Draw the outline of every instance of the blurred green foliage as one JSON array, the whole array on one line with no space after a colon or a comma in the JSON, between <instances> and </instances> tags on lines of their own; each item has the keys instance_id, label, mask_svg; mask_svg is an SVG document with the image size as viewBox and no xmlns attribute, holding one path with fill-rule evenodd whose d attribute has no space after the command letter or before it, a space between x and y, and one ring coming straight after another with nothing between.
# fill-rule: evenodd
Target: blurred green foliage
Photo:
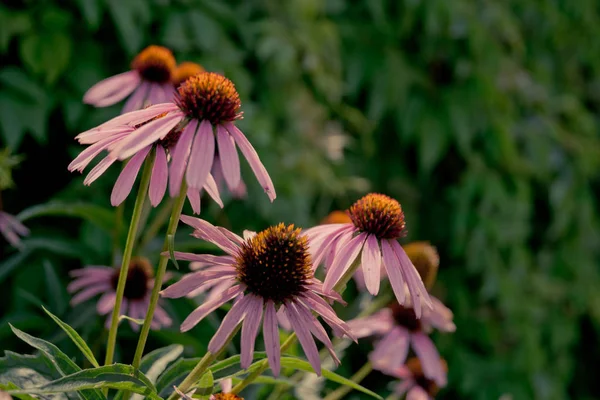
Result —
<instances>
[{"instance_id":1,"label":"blurred green foliage","mask_svg":"<svg viewBox=\"0 0 600 400\"><path fill-rule=\"evenodd\" d=\"M600 138L598 134L600 42L594 39L600 25L600 4L594 0L566 1L369 0L350 2L339 0L240 1L196 0L106 0L36 1L7 1L0 5L0 129L3 145L27 156L15 177L16 187L5 193L5 207L10 213L46 201L88 202L107 208L112 178L104 177L90 188L83 187L81 177L67 174L66 164L80 150L72 141L73 135L118 114L120 106L95 110L80 103L84 91L99 80L126 70L132 57L147 44L170 46L179 61L195 61L234 80L241 95L245 119L240 124L261 156L277 187L278 199L271 205L248 173L244 175L249 187L249 200L229 202L223 212L207 202L204 217L237 230L254 229L282 220L306 226L317 222L332 209L347 207L368 189L386 193L399 199L405 208L410 240L429 240L439 248L442 263L435 293L455 311L457 333L434 338L449 363L450 384L440 397L489 399L510 393L514 399L597 398L600 394L595 375L600 329L599 211ZM68 270L83 263L110 263L110 236L92 221L65 225L59 218L28 220L34 232L23 253L4 253L0 266L1 304L0 340L8 350L21 346L5 327L8 320L18 327L60 337L35 304L42 302L90 338L103 322L91 319L94 313L69 310L64 285ZM210 326L207 322L188 335L161 332L151 336L155 345L174 340L202 352ZM135 336L123 329L122 349L132 345ZM105 338L94 338L93 351L99 351ZM180 318L190 310L176 310Z\"/></svg>"}]
</instances>

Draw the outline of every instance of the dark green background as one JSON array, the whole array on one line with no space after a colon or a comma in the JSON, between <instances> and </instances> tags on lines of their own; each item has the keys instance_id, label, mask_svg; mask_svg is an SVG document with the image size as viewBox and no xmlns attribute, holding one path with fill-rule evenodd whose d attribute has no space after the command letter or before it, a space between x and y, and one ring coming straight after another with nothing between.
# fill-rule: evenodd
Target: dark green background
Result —
<instances>
[{"instance_id":1,"label":"dark green background","mask_svg":"<svg viewBox=\"0 0 600 400\"><path fill-rule=\"evenodd\" d=\"M404 205L410 240L430 240L442 255L439 279L433 291L455 311L456 334L435 336L436 343L449 365L449 385L439 398L495 399L506 393L517 399L600 398L597 374L600 299L598 207L600 156L597 115L600 108L600 3L594 0L563 1L373 0L205 1L133 0L9 1L0 4L0 129L2 144L27 157L14 174L16 187L3 193L4 209L15 214L36 204L52 201L94 203L104 209L85 210L86 221L59 216L28 219L33 233L21 254L4 247L0 267L0 341L4 349L31 351L8 331L7 320L32 334L53 338L66 350L70 345L38 308L40 301L81 331L101 354L104 339L91 302L86 310L69 310L65 288L68 270L88 263L109 264L111 238L106 231L114 220L109 204L110 189L119 169L115 167L90 187L83 187L81 175L67 173L67 164L81 149L72 139L77 133L117 115L121 106L95 110L80 103L84 91L99 80L126 70L135 54L150 43L171 47L179 61L195 61L232 79L240 92L245 119L239 124L256 148L273 178L279 198L271 205L246 167L243 174L249 187L249 200L228 202L223 212L205 199L203 217L235 230L264 228L267 224L282 221L311 226L333 209L345 208L366 191L379 191L395 197ZM202 351L214 328L203 324L187 336L169 331L151 335L152 347L175 341L187 344L189 356ZM358 347L352 347L340 371L348 377L365 360ZM136 335L123 327L121 349L129 357ZM364 384L385 393L383 376L374 374ZM160 239L143 251L155 258ZM183 318L191 305L174 310ZM344 143L343 158L338 157L339 143Z\"/></svg>"}]
</instances>

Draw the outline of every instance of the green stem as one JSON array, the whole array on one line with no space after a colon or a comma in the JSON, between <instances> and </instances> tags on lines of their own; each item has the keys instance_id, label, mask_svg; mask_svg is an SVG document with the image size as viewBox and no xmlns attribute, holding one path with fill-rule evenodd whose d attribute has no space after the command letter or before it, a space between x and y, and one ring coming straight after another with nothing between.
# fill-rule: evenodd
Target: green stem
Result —
<instances>
[{"instance_id":1,"label":"green stem","mask_svg":"<svg viewBox=\"0 0 600 400\"><path fill-rule=\"evenodd\" d=\"M136 350L132 364L134 368L139 368L141 360L150 329L162 286L163 281L170 256L161 255L158 266L148 308L142 329L141 330ZM186 197L187 185L183 182L181 188L179 195L176 200L172 210L163 247L163 251L169 250L169 241L176 231Z\"/></svg>"},{"instance_id":2,"label":"green stem","mask_svg":"<svg viewBox=\"0 0 600 400\"><path fill-rule=\"evenodd\" d=\"M268 360L264 359L255 371L249 375L232 389L231 393L236 394L240 393L242 390L250 384L265 371L268 369ZM333 287L333 291L342 294L346 287L346 284L356 271L359 265L358 258L348 270ZM282 354L295 342L297 338L295 333L292 333L280 347L280 353Z\"/></svg>"},{"instance_id":3,"label":"green stem","mask_svg":"<svg viewBox=\"0 0 600 400\"><path fill-rule=\"evenodd\" d=\"M352 381L358 384L368 375L373 371L373 367L370 361L368 361L351 377L351 381ZM341 386L332 392L325 396L323 400L337 400L341 399L354 389L348 386Z\"/></svg>"},{"instance_id":4,"label":"green stem","mask_svg":"<svg viewBox=\"0 0 600 400\"><path fill-rule=\"evenodd\" d=\"M154 156L152 155L146 159L139 188L137 195L123 255L116 291L115 305L113 310L109 332L105 361L105 365L112 364L114 355L121 305L123 298L127 276L135 239L139 225L140 218L144 203L147 196Z\"/></svg>"},{"instance_id":5,"label":"green stem","mask_svg":"<svg viewBox=\"0 0 600 400\"><path fill-rule=\"evenodd\" d=\"M113 260L116 264L116 260L118 260L120 252L120 248L119 245L121 237L121 233L123 222L124 208L125 202L122 202L117 208L115 212L115 224L113 240Z\"/></svg>"}]
</instances>

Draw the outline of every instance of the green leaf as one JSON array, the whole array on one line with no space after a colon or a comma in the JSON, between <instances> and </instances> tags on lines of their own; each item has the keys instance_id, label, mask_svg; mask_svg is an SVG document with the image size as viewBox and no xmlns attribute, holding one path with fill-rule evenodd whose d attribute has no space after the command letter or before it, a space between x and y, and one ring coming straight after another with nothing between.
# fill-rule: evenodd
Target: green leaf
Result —
<instances>
[{"instance_id":1,"label":"green leaf","mask_svg":"<svg viewBox=\"0 0 600 400\"><path fill-rule=\"evenodd\" d=\"M24 262L26 258L33 252L29 249L25 249L24 251L17 253L0 263L0 283L16 268Z\"/></svg>"},{"instance_id":2,"label":"green leaf","mask_svg":"<svg viewBox=\"0 0 600 400\"><path fill-rule=\"evenodd\" d=\"M22 222L35 217L46 216L61 216L81 218L90 222L108 232L112 232L114 228L114 214L113 210L92 204L88 203L76 203L51 202L43 204L36 205L24 210L17 216Z\"/></svg>"},{"instance_id":3,"label":"green leaf","mask_svg":"<svg viewBox=\"0 0 600 400\"><path fill-rule=\"evenodd\" d=\"M196 390L193 397L208 400L213 391L214 383L214 378L212 372L209 370L207 370L195 386Z\"/></svg>"},{"instance_id":4,"label":"green leaf","mask_svg":"<svg viewBox=\"0 0 600 400\"><path fill-rule=\"evenodd\" d=\"M56 312L61 313L65 311L68 304L67 295L64 285L61 282L52 263L48 259L43 259L43 265L47 290L47 298L50 304L50 308L56 310Z\"/></svg>"},{"instance_id":5,"label":"green leaf","mask_svg":"<svg viewBox=\"0 0 600 400\"><path fill-rule=\"evenodd\" d=\"M354 382L335 373L326 369L322 369L322 376L327 379L334 382L338 383L342 385L348 386L356 390L360 391L373 397L378 399L382 399L382 397L375 393ZM281 357L281 367L291 368L308 372L314 372L312 366L306 361L297 358L291 357Z\"/></svg>"},{"instance_id":6,"label":"green leaf","mask_svg":"<svg viewBox=\"0 0 600 400\"><path fill-rule=\"evenodd\" d=\"M43 354L39 353L35 355L23 355L7 351L4 357L0 358L0 382L3 382L0 386L3 390L18 389L23 389L48 383L53 380L58 378L62 375L57 371ZM24 395L20 398L25 398Z\"/></svg>"},{"instance_id":7,"label":"green leaf","mask_svg":"<svg viewBox=\"0 0 600 400\"><path fill-rule=\"evenodd\" d=\"M98 0L77 0L80 9L85 19L87 25L90 29L94 31L98 29L101 19L101 4L103 3Z\"/></svg>"},{"instance_id":8,"label":"green leaf","mask_svg":"<svg viewBox=\"0 0 600 400\"><path fill-rule=\"evenodd\" d=\"M17 390L22 389L18 386L11 382L10 382L6 384L0 384L0 389L6 391L13 390ZM16 394L12 397L15 397L24 400L37 400L37 398L26 394ZM58 396L56 396L57 399L61 399L64 397Z\"/></svg>"},{"instance_id":9,"label":"green leaf","mask_svg":"<svg viewBox=\"0 0 600 400\"><path fill-rule=\"evenodd\" d=\"M95 367L99 367L99 365L93 354L92 350L88 346L87 344L75 330L70 326L61 320L56 316L42 306L44 310L59 326L69 337L74 343L81 351L88 361Z\"/></svg>"},{"instance_id":10,"label":"green leaf","mask_svg":"<svg viewBox=\"0 0 600 400\"><path fill-rule=\"evenodd\" d=\"M136 371L132 366L121 364L114 364L97 368L82 370L55 380L44 385L26 390L12 391L8 393L27 393L40 395L80 391L90 389L97 389L106 388L130 391L135 393L142 394L147 398L157 400L161 400L152 384L140 371Z\"/></svg>"},{"instance_id":11,"label":"green leaf","mask_svg":"<svg viewBox=\"0 0 600 400\"><path fill-rule=\"evenodd\" d=\"M155 383L162 372L164 372L168 365L179 357L183 351L183 346L176 344L154 350L143 357L140 365L140 369L151 382Z\"/></svg>"},{"instance_id":12,"label":"green leaf","mask_svg":"<svg viewBox=\"0 0 600 400\"><path fill-rule=\"evenodd\" d=\"M58 31L41 34L30 34L20 41L20 55L25 65L36 75L43 75L48 84L54 83L59 76L64 72L69 63L72 51L72 43L70 37L64 33Z\"/></svg>"},{"instance_id":13,"label":"green leaf","mask_svg":"<svg viewBox=\"0 0 600 400\"><path fill-rule=\"evenodd\" d=\"M32 25L30 15L24 13L10 12L8 9L0 8L0 52L4 53L7 51L12 37L21 34L30 30Z\"/></svg>"},{"instance_id":14,"label":"green leaf","mask_svg":"<svg viewBox=\"0 0 600 400\"><path fill-rule=\"evenodd\" d=\"M168 248L170 259L174 264L177 270L180 270L179 265L174 255L174 247L175 249L174 240L175 235L171 234L169 235L168 236Z\"/></svg>"}]
</instances>

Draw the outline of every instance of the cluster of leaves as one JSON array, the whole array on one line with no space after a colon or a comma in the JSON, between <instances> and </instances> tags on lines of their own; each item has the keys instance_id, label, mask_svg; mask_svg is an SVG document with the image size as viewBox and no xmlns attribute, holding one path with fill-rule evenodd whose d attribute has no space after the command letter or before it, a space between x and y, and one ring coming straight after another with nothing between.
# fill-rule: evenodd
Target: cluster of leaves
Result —
<instances>
[{"instance_id":1,"label":"cluster of leaves","mask_svg":"<svg viewBox=\"0 0 600 400\"><path fill-rule=\"evenodd\" d=\"M303 0L278 1L156 0L79 0L75 1L13 2L0 6L0 133L5 145L28 155L15 177L16 188L4 193L6 211L16 211L37 203L53 202L27 209L20 215L34 230L23 251L0 262L0 339L6 348L20 349L7 327L6 321L46 338L57 339L56 332L33 304L43 303L81 331L92 348L104 344L101 323L89 312L69 309L65 289L67 270L85 263L109 264L114 212L108 207L109 177L85 189L79 177L68 176L66 165L78 149L71 144L74 134L118 114L118 107L93 111L81 104L81 95L96 81L127 69L129 61L143 46L154 43L171 47L179 60L192 60L232 78L241 93L245 119L241 122L272 176L279 196L271 206L254 183L249 181L249 201L228 203L224 212L211 205L202 212L232 230L263 228L268 223L287 221L308 227L334 208L345 208L366 189L387 193L403 202L411 239L430 240L440 251L442 263L436 292L455 313L456 334L435 339L449 365L450 385L440 397L488 399L511 393L516 398L557 399L600 395L591 388L600 327L600 303L594 289L600 285L598 204L600 145L596 129L600 105L597 56L600 44L591 40L600 23L600 6L594 1L456 1L368 0L358 2ZM207 321L185 336L174 331L153 333L151 343L155 348L173 340L186 345L191 354L201 354L214 327ZM66 212L85 221L67 225L50 216ZM126 354L135 337L124 332L120 350ZM49 187L28 187L30 181L55 183ZM156 251L160 245L149 238L147 248ZM189 309L172 311L184 316Z\"/></svg>"}]
</instances>

